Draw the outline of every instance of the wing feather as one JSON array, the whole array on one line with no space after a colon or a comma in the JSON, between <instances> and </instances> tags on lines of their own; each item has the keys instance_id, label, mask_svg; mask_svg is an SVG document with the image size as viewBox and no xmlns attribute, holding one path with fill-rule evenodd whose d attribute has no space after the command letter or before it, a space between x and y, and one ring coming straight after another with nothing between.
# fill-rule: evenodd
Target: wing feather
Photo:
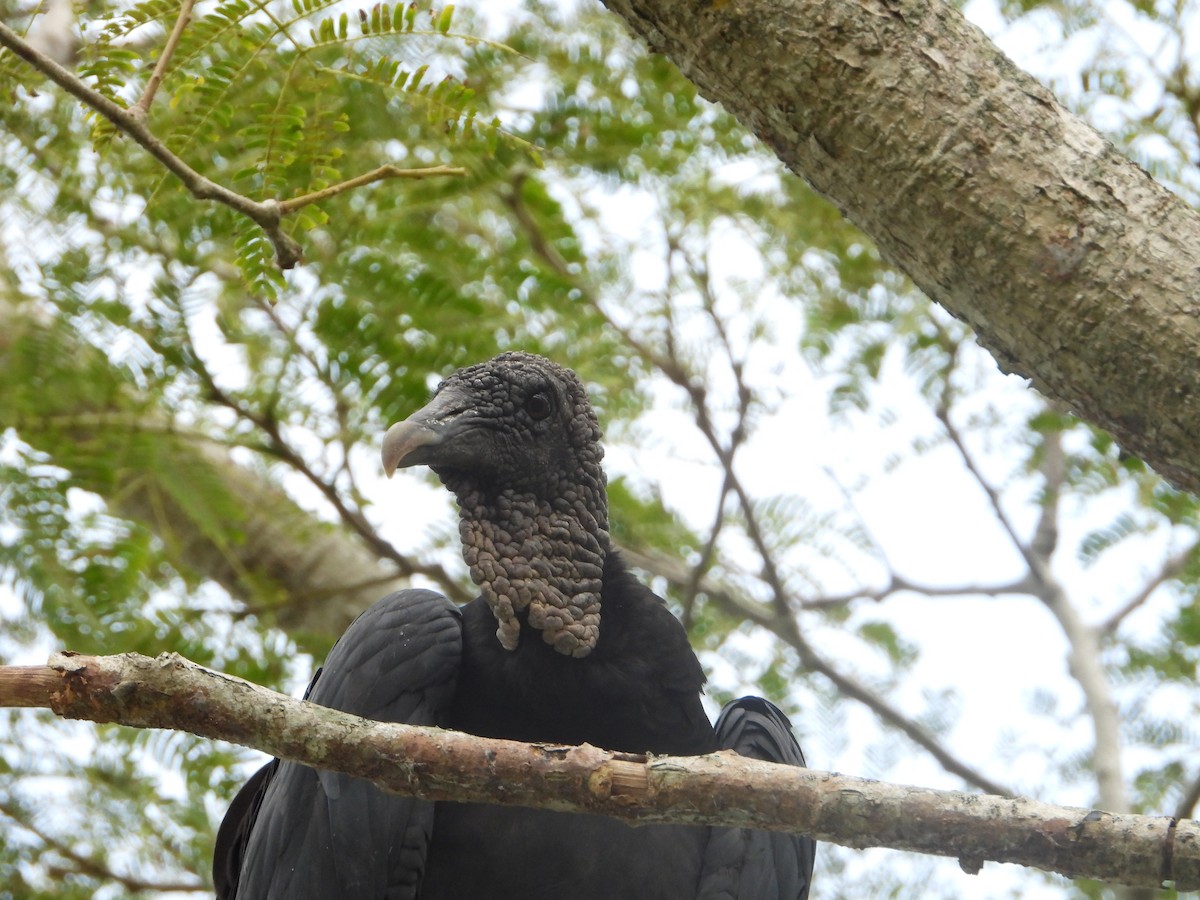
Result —
<instances>
[{"instance_id":1,"label":"wing feather","mask_svg":"<svg viewBox=\"0 0 1200 900\"><path fill-rule=\"evenodd\" d=\"M434 816L432 803L386 794L364 780L275 760L254 775L234 801L219 833L213 864L219 900L314 900L335 897L392 900L417 897ZM346 631L309 687L308 700L375 720L425 725L442 724L453 697L461 655L461 625L458 610L439 593L409 589L389 595L364 612Z\"/></svg>"},{"instance_id":2,"label":"wing feather","mask_svg":"<svg viewBox=\"0 0 1200 900\"><path fill-rule=\"evenodd\" d=\"M803 900L808 897L815 855L815 842L804 836L742 828L712 828L710 834L698 889L698 900ZM746 757L804 767L805 760L785 714L767 700L755 697L746 697L726 704L714 727L720 749L732 749Z\"/></svg>"}]
</instances>

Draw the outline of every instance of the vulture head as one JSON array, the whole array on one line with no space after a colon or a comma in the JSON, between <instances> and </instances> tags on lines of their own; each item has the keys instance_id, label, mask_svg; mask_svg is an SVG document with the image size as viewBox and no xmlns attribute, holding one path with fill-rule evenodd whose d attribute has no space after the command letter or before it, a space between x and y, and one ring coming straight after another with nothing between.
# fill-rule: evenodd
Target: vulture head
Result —
<instances>
[{"instance_id":1,"label":"vulture head","mask_svg":"<svg viewBox=\"0 0 1200 900\"><path fill-rule=\"evenodd\" d=\"M464 558L498 622L497 637L507 650L518 647L522 620L541 632L543 639L564 655L586 657L598 640L603 566L609 546L606 491L600 428L582 383L572 371L531 353L511 352L460 370L442 382L429 404L387 430L382 453L384 469L389 476L398 468L427 464L457 498Z\"/></svg>"}]
</instances>

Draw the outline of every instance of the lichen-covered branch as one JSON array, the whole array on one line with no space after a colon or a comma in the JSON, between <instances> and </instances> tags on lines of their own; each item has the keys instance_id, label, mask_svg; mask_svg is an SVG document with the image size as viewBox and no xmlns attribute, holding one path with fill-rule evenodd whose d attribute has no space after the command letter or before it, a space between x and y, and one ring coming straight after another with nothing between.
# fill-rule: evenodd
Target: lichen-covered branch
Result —
<instances>
[{"instance_id":1,"label":"lichen-covered branch","mask_svg":"<svg viewBox=\"0 0 1200 900\"><path fill-rule=\"evenodd\" d=\"M851 847L879 846L956 857L972 872L989 860L1033 866L1069 876L1148 887L1170 883L1180 890L1200 889L1200 822L1165 817L1115 815L1019 799L930 790L748 760L728 752L699 757L651 757L606 751L590 746L528 745L430 728L373 722L284 696L166 653L154 659L134 654L99 657L58 653L43 667L0 667L0 706L47 707L64 717L184 731L253 747L286 759L369 778L386 790L431 799L500 803L615 816L635 824L671 822L794 831Z\"/></svg>"}]
</instances>

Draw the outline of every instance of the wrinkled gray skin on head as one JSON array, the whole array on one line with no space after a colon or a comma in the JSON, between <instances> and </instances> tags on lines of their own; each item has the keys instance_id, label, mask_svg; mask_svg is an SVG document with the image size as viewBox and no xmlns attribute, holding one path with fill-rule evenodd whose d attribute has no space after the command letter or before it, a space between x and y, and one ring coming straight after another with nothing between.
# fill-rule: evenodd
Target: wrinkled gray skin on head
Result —
<instances>
[{"instance_id":1,"label":"wrinkled gray skin on head","mask_svg":"<svg viewBox=\"0 0 1200 900\"><path fill-rule=\"evenodd\" d=\"M428 405L388 430L383 449L384 466L389 475L398 467L428 464L458 500L464 559L498 621L497 637L505 648L513 651L519 642L521 613L559 653L576 657L586 656L598 641L603 564L609 545L606 492L599 424L581 383L574 372L533 354L513 352L458 371L444 381Z\"/></svg>"}]
</instances>

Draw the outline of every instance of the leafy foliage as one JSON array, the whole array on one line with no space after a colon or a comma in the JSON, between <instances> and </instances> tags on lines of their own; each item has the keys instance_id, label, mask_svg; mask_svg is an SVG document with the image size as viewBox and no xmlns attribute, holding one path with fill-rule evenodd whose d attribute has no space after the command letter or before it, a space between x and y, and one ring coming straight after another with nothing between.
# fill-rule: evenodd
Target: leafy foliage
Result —
<instances>
[{"instance_id":1,"label":"leafy foliage","mask_svg":"<svg viewBox=\"0 0 1200 900\"><path fill-rule=\"evenodd\" d=\"M465 177L380 183L331 196L285 220L305 248L306 265L281 274L262 230L231 211L195 200L142 151L0 52L0 662L63 648L99 652L172 650L258 682L295 691L338 630L321 609L379 574L349 569L318 598L296 595L283 569L320 565L299 552L333 537L378 557L382 571L414 559L446 566L442 588L467 592L449 515L403 537L372 471L380 431L424 400L435 377L513 346L549 354L580 371L598 401L611 449L614 535L621 544L687 564L687 579L647 572L689 625L719 701L754 688L788 708L815 765L960 787L926 752L934 744L1018 790L1088 804L1097 790L1076 683L1062 680L1064 639L1025 574L1021 550L1038 553L1055 586L1094 631L1121 726L1130 808L1172 813L1196 780L1190 722L1200 638L1197 505L1066 411L1000 378L963 325L930 306L865 240L660 58L636 48L610 16L531 3L490 24L447 7L226 0L196 7L146 120L155 135L205 176L256 199L295 199L384 165L463 167ZM246 753L181 736L82 727L39 716L5 714L0 732L0 897L123 896L138 884L206 887L213 825L245 772ZM1182 65L1140 70L1103 41L1068 99L1087 114L1118 101L1110 134L1176 189L1193 190L1195 81ZM87 5L81 74L92 87L128 107L140 97L180 6L151 0L126 7ZM821 895L904 895L913 882L950 897L979 889L950 868L822 849ZM1108 33L1095 4L1005 4L1016 25L1058 23L1057 41ZM1182 43L1178 9L1138 3L1132 9ZM1151 117L1134 115L1138 86L1153 83L1163 101ZM293 566L261 551L263 543L299 548ZM974 694L972 671L1013 694ZM92 823L80 837L54 807Z\"/></svg>"}]
</instances>

